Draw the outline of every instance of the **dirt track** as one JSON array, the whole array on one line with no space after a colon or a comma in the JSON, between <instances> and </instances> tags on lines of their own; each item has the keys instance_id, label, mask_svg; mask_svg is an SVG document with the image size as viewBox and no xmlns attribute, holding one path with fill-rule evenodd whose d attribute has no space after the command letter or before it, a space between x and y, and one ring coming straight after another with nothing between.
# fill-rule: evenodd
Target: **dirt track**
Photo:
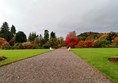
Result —
<instances>
[{"instance_id":1,"label":"dirt track","mask_svg":"<svg viewBox=\"0 0 118 83\"><path fill-rule=\"evenodd\" d=\"M31 58L16 62L2 67L0 67L0 83L112 83L111 81L96 70L89 65L84 61L71 52L70 52L66 49L60 49L50 52Z\"/></svg>"}]
</instances>

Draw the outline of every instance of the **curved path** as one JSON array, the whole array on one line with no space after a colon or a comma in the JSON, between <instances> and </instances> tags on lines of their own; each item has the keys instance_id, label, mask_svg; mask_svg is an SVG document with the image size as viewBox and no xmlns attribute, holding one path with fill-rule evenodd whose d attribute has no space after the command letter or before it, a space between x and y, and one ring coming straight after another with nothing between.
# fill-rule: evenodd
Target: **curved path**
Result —
<instances>
[{"instance_id":1,"label":"curved path","mask_svg":"<svg viewBox=\"0 0 118 83\"><path fill-rule=\"evenodd\" d=\"M10 64L2 67L0 67L0 83L112 83L109 79L104 76L99 72L95 69L93 68L81 59L71 52L70 52L66 49L57 49L59 50L54 50L54 51L43 54L27 59Z\"/></svg>"}]
</instances>

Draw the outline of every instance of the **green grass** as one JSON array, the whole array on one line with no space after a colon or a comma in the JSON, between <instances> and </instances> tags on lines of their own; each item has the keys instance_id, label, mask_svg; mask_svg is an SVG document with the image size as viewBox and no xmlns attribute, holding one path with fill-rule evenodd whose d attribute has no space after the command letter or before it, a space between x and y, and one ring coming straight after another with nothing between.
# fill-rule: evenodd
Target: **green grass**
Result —
<instances>
[{"instance_id":1,"label":"green grass","mask_svg":"<svg viewBox=\"0 0 118 83\"><path fill-rule=\"evenodd\" d=\"M0 61L0 66L2 66L6 64L7 64L21 60L27 58L38 55L43 53L48 52L48 49L30 49L32 50L28 49L26 50L0 50L0 56L4 56L8 58L7 59L2 61Z\"/></svg>"},{"instance_id":2,"label":"green grass","mask_svg":"<svg viewBox=\"0 0 118 83\"><path fill-rule=\"evenodd\" d=\"M86 61L92 65L105 74L111 78L117 83L118 83L118 63L114 63L109 61L108 58L111 57L118 57L118 48L82 48L78 49L72 49L72 51Z\"/></svg>"}]
</instances>

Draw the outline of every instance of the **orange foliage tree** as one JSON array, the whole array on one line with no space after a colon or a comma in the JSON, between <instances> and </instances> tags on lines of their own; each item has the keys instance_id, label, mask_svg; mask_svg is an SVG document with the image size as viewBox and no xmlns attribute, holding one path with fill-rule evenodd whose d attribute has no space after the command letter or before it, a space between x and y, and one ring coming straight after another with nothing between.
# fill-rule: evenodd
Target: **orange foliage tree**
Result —
<instances>
[{"instance_id":1,"label":"orange foliage tree","mask_svg":"<svg viewBox=\"0 0 118 83\"><path fill-rule=\"evenodd\" d=\"M6 40L4 38L0 38L0 47Z\"/></svg>"},{"instance_id":2,"label":"orange foliage tree","mask_svg":"<svg viewBox=\"0 0 118 83\"><path fill-rule=\"evenodd\" d=\"M118 43L118 36L117 36L111 41L114 43Z\"/></svg>"},{"instance_id":3,"label":"orange foliage tree","mask_svg":"<svg viewBox=\"0 0 118 83\"><path fill-rule=\"evenodd\" d=\"M85 47L94 47L94 42L89 40L85 40L84 43Z\"/></svg>"},{"instance_id":4,"label":"orange foliage tree","mask_svg":"<svg viewBox=\"0 0 118 83\"><path fill-rule=\"evenodd\" d=\"M9 42L10 45L14 45L15 41L15 38L12 38Z\"/></svg>"},{"instance_id":5,"label":"orange foliage tree","mask_svg":"<svg viewBox=\"0 0 118 83\"><path fill-rule=\"evenodd\" d=\"M84 46L84 41L82 40L80 41L79 41L77 45L75 46L79 48L85 47Z\"/></svg>"},{"instance_id":6,"label":"orange foliage tree","mask_svg":"<svg viewBox=\"0 0 118 83\"><path fill-rule=\"evenodd\" d=\"M99 40L104 40L107 36L109 34L105 34L101 35L98 39Z\"/></svg>"}]
</instances>

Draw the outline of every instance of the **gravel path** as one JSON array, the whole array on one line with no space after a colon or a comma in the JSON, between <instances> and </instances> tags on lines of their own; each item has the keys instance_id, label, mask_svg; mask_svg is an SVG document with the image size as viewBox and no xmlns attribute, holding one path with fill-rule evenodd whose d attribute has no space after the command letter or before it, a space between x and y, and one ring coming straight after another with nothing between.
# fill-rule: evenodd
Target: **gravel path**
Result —
<instances>
[{"instance_id":1,"label":"gravel path","mask_svg":"<svg viewBox=\"0 0 118 83\"><path fill-rule=\"evenodd\" d=\"M74 54L66 49L60 49L50 52L31 58L16 62L2 67L0 67L0 83L112 83L111 81L96 70L89 65Z\"/></svg>"}]
</instances>

